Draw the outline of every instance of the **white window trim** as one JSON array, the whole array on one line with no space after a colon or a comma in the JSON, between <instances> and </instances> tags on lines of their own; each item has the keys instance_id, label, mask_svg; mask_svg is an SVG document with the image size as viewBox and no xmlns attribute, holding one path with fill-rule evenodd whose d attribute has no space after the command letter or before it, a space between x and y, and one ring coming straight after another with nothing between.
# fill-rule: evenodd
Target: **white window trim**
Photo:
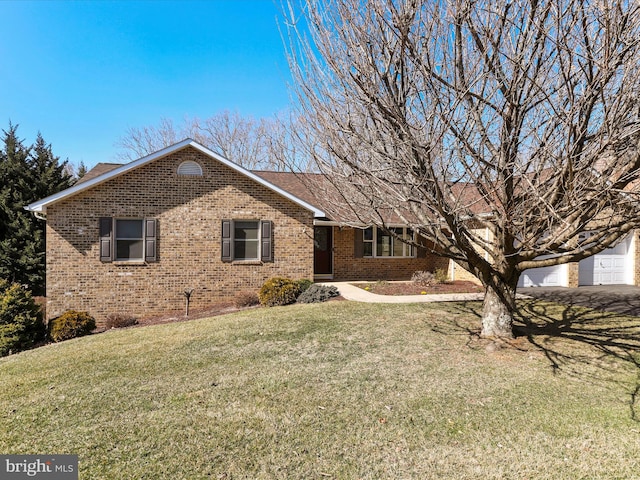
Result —
<instances>
[{"instance_id":1,"label":"white window trim","mask_svg":"<svg viewBox=\"0 0 640 480\"><path fill-rule=\"evenodd\" d=\"M364 258L373 258L396 259L416 258L416 250L415 246L402 242L403 248L403 256L385 255L377 255L377 246L378 232L382 230L376 226L371 226L373 233L371 240L365 240L364 236L367 229L363 232L363 244L369 243L372 245L371 250L373 255L363 255ZM388 229L397 228L403 228L403 237L406 236L407 230L412 230L408 227L404 226L389 226ZM391 252L393 252L393 242L400 241L391 235ZM413 241L415 242L416 237L415 230L413 233ZM407 249L411 250L411 255L406 255Z\"/></svg>"}]
</instances>

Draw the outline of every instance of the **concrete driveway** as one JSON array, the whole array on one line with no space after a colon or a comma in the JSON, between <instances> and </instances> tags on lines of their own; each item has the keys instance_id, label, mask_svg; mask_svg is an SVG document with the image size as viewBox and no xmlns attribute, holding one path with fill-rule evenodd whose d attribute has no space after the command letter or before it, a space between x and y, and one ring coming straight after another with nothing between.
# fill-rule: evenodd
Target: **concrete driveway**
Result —
<instances>
[{"instance_id":1,"label":"concrete driveway","mask_svg":"<svg viewBox=\"0 0 640 480\"><path fill-rule=\"evenodd\" d=\"M615 285L611 286L588 286L575 288L555 287L530 287L518 289L518 293L536 298L552 301L565 304L583 306L599 310L635 316L640 316L640 287L625 285Z\"/></svg>"}]
</instances>

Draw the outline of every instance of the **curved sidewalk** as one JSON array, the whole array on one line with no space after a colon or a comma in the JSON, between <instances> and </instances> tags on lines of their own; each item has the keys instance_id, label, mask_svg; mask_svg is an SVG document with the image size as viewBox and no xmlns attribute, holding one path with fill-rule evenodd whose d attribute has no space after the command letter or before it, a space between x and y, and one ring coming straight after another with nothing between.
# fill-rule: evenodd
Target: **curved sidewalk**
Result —
<instances>
[{"instance_id":1,"label":"curved sidewalk","mask_svg":"<svg viewBox=\"0 0 640 480\"><path fill-rule=\"evenodd\" d=\"M442 294L412 295L380 295L368 292L348 282L320 282L324 285L328 285L335 286L338 290L343 298L354 301L374 303L422 303L435 302L458 301L482 301L484 297L484 293L464 293Z\"/></svg>"}]
</instances>

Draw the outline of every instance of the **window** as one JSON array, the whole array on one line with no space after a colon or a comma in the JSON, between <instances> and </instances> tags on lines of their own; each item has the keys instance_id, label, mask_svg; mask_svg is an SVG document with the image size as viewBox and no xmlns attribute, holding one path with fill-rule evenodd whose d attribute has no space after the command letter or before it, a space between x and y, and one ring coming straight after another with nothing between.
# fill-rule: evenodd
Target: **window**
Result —
<instances>
[{"instance_id":1,"label":"window","mask_svg":"<svg viewBox=\"0 0 640 480\"><path fill-rule=\"evenodd\" d=\"M102 217L99 224L100 234L100 260L104 262L121 261L140 261L151 262L156 261L156 241L157 219L137 219Z\"/></svg>"},{"instance_id":2,"label":"window","mask_svg":"<svg viewBox=\"0 0 640 480\"><path fill-rule=\"evenodd\" d=\"M403 227L396 227L390 228L386 231L377 227L369 227L363 231L363 257L414 257L414 250L413 246L401 240L410 241L414 239L414 235L411 229Z\"/></svg>"},{"instance_id":3,"label":"window","mask_svg":"<svg viewBox=\"0 0 640 480\"><path fill-rule=\"evenodd\" d=\"M222 236L221 257L224 262L238 261L259 261L268 262L272 261L272 222L264 220L222 220Z\"/></svg>"},{"instance_id":4,"label":"window","mask_svg":"<svg viewBox=\"0 0 640 480\"><path fill-rule=\"evenodd\" d=\"M234 221L234 259L239 260L257 260L259 252L259 221Z\"/></svg>"},{"instance_id":5,"label":"window","mask_svg":"<svg viewBox=\"0 0 640 480\"><path fill-rule=\"evenodd\" d=\"M373 234L374 227L369 227L363 231L363 256L368 257L374 256L373 255L374 233Z\"/></svg>"},{"instance_id":6,"label":"window","mask_svg":"<svg viewBox=\"0 0 640 480\"><path fill-rule=\"evenodd\" d=\"M144 247L143 224L143 219L138 219L134 220L130 219L115 219L115 252L116 250L115 260L142 260Z\"/></svg>"}]
</instances>

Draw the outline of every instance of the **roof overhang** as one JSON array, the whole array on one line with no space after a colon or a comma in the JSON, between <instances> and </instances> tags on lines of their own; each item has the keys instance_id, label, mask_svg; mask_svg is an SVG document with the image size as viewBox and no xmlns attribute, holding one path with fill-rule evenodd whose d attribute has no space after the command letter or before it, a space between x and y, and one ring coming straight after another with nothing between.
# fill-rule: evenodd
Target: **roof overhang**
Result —
<instances>
[{"instance_id":1,"label":"roof overhang","mask_svg":"<svg viewBox=\"0 0 640 480\"><path fill-rule=\"evenodd\" d=\"M23 208L41 216L46 213L47 206L57 203L138 168L188 147L192 147L215 160L271 190L307 210L311 211L315 218L322 218L326 216L324 212L288 192L265 180L248 170L203 146L191 139L187 139L165 148L154 153L116 168L85 182L76 185L50 196L32 203Z\"/></svg>"}]
</instances>

